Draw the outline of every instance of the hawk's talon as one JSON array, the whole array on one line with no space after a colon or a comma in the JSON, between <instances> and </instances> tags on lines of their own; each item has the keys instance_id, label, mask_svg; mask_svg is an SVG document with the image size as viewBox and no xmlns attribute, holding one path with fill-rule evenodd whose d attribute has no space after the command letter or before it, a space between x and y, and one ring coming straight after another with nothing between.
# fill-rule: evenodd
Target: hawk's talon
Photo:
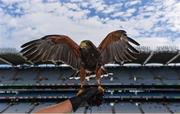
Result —
<instances>
[{"instance_id":1,"label":"hawk's talon","mask_svg":"<svg viewBox=\"0 0 180 114\"><path fill-rule=\"evenodd\" d=\"M81 94L84 90L83 88L80 88L77 94L76 93L77 96Z\"/></svg>"},{"instance_id":2,"label":"hawk's talon","mask_svg":"<svg viewBox=\"0 0 180 114\"><path fill-rule=\"evenodd\" d=\"M103 93L104 93L105 90L104 89L102 86L98 86L98 90Z\"/></svg>"}]
</instances>

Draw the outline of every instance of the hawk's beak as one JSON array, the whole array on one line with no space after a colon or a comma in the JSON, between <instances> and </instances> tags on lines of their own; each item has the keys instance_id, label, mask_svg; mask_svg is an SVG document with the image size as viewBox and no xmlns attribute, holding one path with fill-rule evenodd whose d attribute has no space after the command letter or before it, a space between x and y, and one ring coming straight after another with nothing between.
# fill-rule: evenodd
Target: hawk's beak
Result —
<instances>
[{"instance_id":1,"label":"hawk's beak","mask_svg":"<svg viewBox=\"0 0 180 114\"><path fill-rule=\"evenodd\" d=\"M85 42L81 42L80 45L81 48L83 48L87 47L87 44Z\"/></svg>"}]
</instances>

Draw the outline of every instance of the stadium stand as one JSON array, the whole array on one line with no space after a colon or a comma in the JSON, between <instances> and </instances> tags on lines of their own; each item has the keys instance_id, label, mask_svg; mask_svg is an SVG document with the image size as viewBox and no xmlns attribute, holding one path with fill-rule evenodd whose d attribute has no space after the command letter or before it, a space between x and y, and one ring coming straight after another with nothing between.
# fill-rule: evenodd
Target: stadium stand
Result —
<instances>
[{"instance_id":1,"label":"stadium stand","mask_svg":"<svg viewBox=\"0 0 180 114\"><path fill-rule=\"evenodd\" d=\"M98 107L82 107L78 109L76 113L180 113L180 65L179 67L180 59L180 51L175 47L169 47L165 46L163 47L159 47L155 50L151 50L151 49L147 47L143 47L139 48L141 54L136 55L137 59L129 63L110 64L105 67L108 73L102 76L102 84L106 91L105 92L104 101L102 105ZM76 93L79 86L79 77L71 77L74 71L69 67L60 63L56 64L50 61L43 63L41 62L33 64L25 59L16 49L6 48L8 49L0 49L0 113L29 113L33 112L42 107L48 106L52 104L55 104L65 99L72 97ZM87 86L94 86L96 83L95 76L93 75L87 78Z\"/></svg>"},{"instance_id":2,"label":"stadium stand","mask_svg":"<svg viewBox=\"0 0 180 114\"><path fill-rule=\"evenodd\" d=\"M11 106L10 104L6 103L0 103L0 111L1 113L5 111L5 110Z\"/></svg>"},{"instance_id":3,"label":"stadium stand","mask_svg":"<svg viewBox=\"0 0 180 114\"><path fill-rule=\"evenodd\" d=\"M9 110L5 110L4 113L28 113L29 109L33 106L29 103L16 103L18 104L13 104L12 106L7 109Z\"/></svg>"},{"instance_id":4,"label":"stadium stand","mask_svg":"<svg viewBox=\"0 0 180 114\"><path fill-rule=\"evenodd\" d=\"M106 84L119 85L170 85L179 85L179 74L176 72L179 72L179 68L173 67L147 67L137 66L135 67L115 67L117 68L112 67L108 67L106 68L109 73L111 73L111 75L102 78L102 83ZM30 67L32 68L15 68L11 69L3 68L0 69L1 72L0 77L1 84L7 84L11 85L15 84L19 84L23 85L23 84L27 85L46 84L66 84L75 85L79 84L79 80L77 79L69 79L71 75L74 72L69 68L47 68L49 67L43 68L34 68ZM91 80L86 82L90 84L94 84L96 83L95 78L89 79Z\"/></svg>"},{"instance_id":5,"label":"stadium stand","mask_svg":"<svg viewBox=\"0 0 180 114\"><path fill-rule=\"evenodd\" d=\"M180 111L180 103L170 103L166 104L168 109L172 112L175 113L179 113Z\"/></svg>"},{"instance_id":6,"label":"stadium stand","mask_svg":"<svg viewBox=\"0 0 180 114\"><path fill-rule=\"evenodd\" d=\"M137 106L131 103L125 103L127 102L123 103L115 103L114 108L115 108L115 112L118 113L140 113L140 112Z\"/></svg>"}]
</instances>

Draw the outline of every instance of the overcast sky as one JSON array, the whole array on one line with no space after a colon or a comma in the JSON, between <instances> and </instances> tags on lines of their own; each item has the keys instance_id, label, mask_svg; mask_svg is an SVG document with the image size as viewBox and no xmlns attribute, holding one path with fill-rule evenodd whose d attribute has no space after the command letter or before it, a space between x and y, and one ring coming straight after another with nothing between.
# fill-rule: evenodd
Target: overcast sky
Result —
<instances>
[{"instance_id":1,"label":"overcast sky","mask_svg":"<svg viewBox=\"0 0 180 114\"><path fill-rule=\"evenodd\" d=\"M142 46L159 46L166 45L170 46L174 45L180 47L180 4L179 0L142 0L144 1L136 0L72 0L0 0L0 48L5 47L14 47L20 50L20 45L28 41L39 38L45 35L52 34L62 34L70 36L71 38L79 44L80 40L89 39L98 45L105 36L110 32L119 29L124 29L129 36L139 41Z\"/></svg>"}]
</instances>

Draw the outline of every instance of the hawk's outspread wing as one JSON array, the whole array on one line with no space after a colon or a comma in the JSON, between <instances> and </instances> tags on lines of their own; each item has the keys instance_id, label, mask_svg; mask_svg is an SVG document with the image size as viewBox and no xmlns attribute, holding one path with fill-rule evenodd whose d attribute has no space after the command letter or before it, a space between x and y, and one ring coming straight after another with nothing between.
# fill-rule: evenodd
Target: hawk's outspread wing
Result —
<instances>
[{"instance_id":1,"label":"hawk's outspread wing","mask_svg":"<svg viewBox=\"0 0 180 114\"><path fill-rule=\"evenodd\" d=\"M139 43L138 43L134 40L126 35L126 31L122 30L116 30L118 31L114 31L108 34L105 38L100 44L98 48L99 48L101 55L101 59L103 64L118 62L125 61L130 61L134 59L136 58L132 55L135 53L140 53L128 42L130 42L136 45L139 45Z\"/></svg>"},{"instance_id":2,"label":"hawk's outspread wing","mask_svg":"<svg viewBox=\"0 0 180 114\"><path fill-rule=\"evenodd\" d=\"M33 62L42 62L47 61L62 62L71 66L75 69L79 69L80 65L80 60L81 62L80 55L79 46L70 38L68 36L62 35L48 35L46 36L45 36L40 39L34 40L26 43L21 46L23 48L21 51L22 54L29 60Z\"/></svg>"}]
</instances>

